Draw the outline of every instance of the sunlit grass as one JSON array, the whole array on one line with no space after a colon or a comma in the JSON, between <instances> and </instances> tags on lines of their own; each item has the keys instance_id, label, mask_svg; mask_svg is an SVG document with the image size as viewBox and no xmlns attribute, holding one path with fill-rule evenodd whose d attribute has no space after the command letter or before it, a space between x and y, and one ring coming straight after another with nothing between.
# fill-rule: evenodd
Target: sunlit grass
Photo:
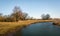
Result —
<instances>
[{"instance_id":1,"label":"sunlit grass","mask_svg":"<svg viewBox=\"0 0 60 36\"><path fill-rule=\"evenodd\" d=\"M8 32L15 32L17 28L20 28L25 27L31 24L31 23L44 22L54 22L51 20L25 20L25 21L13 22L0 22L0 34L4 34Z\"/></svg>"}]
</instances>

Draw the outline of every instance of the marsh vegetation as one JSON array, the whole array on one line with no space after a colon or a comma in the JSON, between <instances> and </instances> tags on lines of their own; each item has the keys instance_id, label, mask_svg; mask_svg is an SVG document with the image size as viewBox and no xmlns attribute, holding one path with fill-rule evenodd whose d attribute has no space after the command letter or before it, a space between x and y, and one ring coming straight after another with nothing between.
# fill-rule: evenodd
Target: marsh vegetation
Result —
<instances>
[{"instance_id":1,"label":"marsh vegetation","mask_svg":"<svg viewBox=\"0 0 60 36\"><path fill-rule=\"evenodd\" d=\"M22 11L19 7L15 6L12 13L9 15L5 15L3 16L1 12L0 15L0 36L11 36L15 35L13 36L17 35L15 36L19 35L17 33L21 34L19 30L23 30L21 29L24 28L32 24L43 22L52 22L57 25L60 25L60 19L51 19L50 15L48 14L44 15L46 14L42 14L41 17L43 19L35 19L31 17L29 17L28 13L22 12ZM39 16L40 16L40 15L39 14Z\"/></svg>"}]
</instances>

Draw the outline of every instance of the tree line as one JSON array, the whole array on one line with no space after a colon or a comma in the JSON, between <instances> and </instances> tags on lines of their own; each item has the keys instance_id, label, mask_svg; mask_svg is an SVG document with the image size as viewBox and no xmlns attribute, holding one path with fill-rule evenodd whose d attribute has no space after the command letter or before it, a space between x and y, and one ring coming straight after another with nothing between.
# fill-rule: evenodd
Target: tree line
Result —
<instances>
[{"instance_id":1,"label":"tree line","mask_svg":"<svg viewBox=\"0 0 60 36\"><path fill-rule=\"evenodd\" d=\"M3 22L13 22L21 20L25 20L27 18L28 14L24 12L23 13L21 9L20 8L20 7L15 6L13 10L13 13L9 15L6 15L2 16L1 12L0 15L0 21Z\"/></svg>"},{"instance_id":2,"label":"tree line","mask_svg":"<svg viewBox=\"0 0 60 36\"><path fill-rule=\"evenodd\" d=\"M22 20L33 19L30 17L29 16L27 13L23 12L22 11L20 8L20 7L15 6L13 10L13 13L9 15L5 15L3 16L1 12L0 15L0 22L19 22L17 21ZM45 15L43 13L41 16L43 20L49 19L50 17L50 15L49 14Z\"/></svg>"}]
</instances>

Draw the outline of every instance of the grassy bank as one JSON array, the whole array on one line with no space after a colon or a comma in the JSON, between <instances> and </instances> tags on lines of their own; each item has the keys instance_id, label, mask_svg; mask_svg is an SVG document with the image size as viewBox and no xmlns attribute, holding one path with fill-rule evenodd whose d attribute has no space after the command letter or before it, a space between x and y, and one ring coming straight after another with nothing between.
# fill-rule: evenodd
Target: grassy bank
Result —
<instances>
[{"instance_id":1,"label":"grassy bank","mask_svg":"<svg viewBox=\"0 0 60 36\"><path fill-rule=\"evenodd\" d=\"M16 34L16 30L17 32L18 30L31 24L31 23L44 22L53 22L53 20L25 20L25 21L13 22L0 22L0 36L9 36L9 35L12 36L15 32ZM11 35L11 34L12 34L12 35Z\"/></svg>"}]
</instances>

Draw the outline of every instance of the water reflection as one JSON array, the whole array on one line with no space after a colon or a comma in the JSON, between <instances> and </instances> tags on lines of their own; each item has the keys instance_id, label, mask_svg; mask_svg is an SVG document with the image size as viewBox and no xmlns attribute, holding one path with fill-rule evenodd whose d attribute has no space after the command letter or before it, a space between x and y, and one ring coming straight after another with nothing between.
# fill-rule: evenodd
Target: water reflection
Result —
<instances>
[{"instance_id":1,"label":"water reflection","mask_svg":"<svg viewBox=\"0 0 60 36\"><path fill-rule=\"evenodd\" d=\"M45 22L43 23L39 23L33 24L27 27L22 29L22 36L60 36L60 27L58 26L52 25L52 23L50 22Z\"/></svg>"}]
</instances>

